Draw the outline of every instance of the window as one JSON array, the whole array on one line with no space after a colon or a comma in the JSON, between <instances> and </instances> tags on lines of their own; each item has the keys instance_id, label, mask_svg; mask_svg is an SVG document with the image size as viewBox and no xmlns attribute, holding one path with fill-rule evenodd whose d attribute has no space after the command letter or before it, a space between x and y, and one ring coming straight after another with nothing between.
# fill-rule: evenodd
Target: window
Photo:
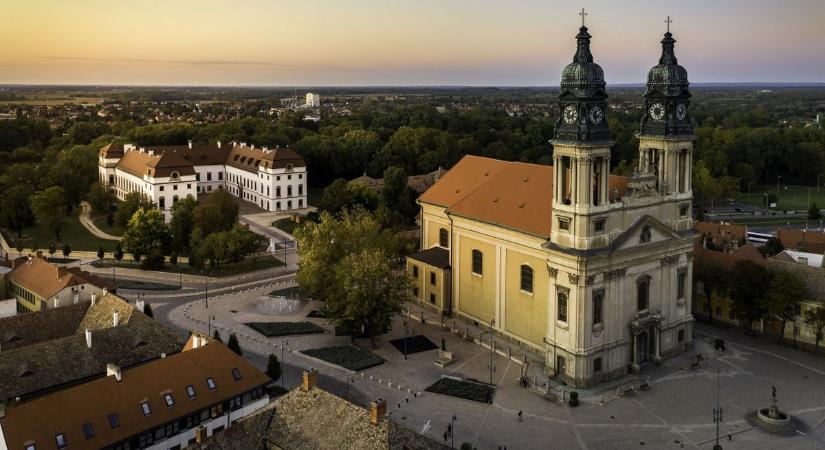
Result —
<instances>
[{"instance_id":1,"label":"window","mask_svg":"<svg viewBox=\"0 0 825 450\"><path fill-rule=\"evenodd\" d=\"M801 304L797 303L794 306L794 315L799 316L801 316L802 315Z\"/></svg>"},{"instance_id":2,"label":"window","mask_svg":"<svg viewBox=\"0 0 825 450\"><path fill-rule=\"evenodd\" d=\"M67 447L67 445L65 437L63 433L59 433L55 435L55 439L57 446L58 449L62 449Z\"/></svg>"},{"instance_id":3,"label":"window","mask_svg":"<svg viewBox=\"0 0 825 450\"><path fill-rule=\"evenodd\" d=\"M430 284L432 285L436 285L436 276L435 272L430 272Z\"/></svg>"},{"instance_id":4,"label":"window","mask_svg":"<svg viewBox=\"0 0 825 450\"><path fill-rule=\"evenodd\" d=\"M593 325L601 324L602 322L603 301L604 295L604 290L593 291Z\"/></svg>"},{"instance_id":5,"label":"window","mask_svg":"<svg viewBox=\"0 0 825 450\"><path fill-rule=\"evenodd\" d=\"M436 302L436 295L432 293L431 293L429 298L430 302L430 303L435 304Z\"/></svg>"},{"instance_id":6,"label":"window","mask_svg":"<svg viewBox=\"0 0 825 450\"><path fill-rule=\"evenodd\" d=\"M214 390L216 389L216 385L212 377L208 377L210 378L207 378L207 383L210 390Z\"/></svg>"},{"instance_id":7,"label":"window","mask_svg":"<svg viewBox=\"0 0 825 450\"><path fill-rule=\"evenodd\" d=\"M165 209L165 197L161 196L160 198L159 196L159 208L161 209Z\"/></svg>"},{"instance_id":8,"label":"window","mask_svg":"<svg viewBox=\"0 0 825 450\"><path fill-rule=\"evenodd\" d=\"M677 337L678 342L683 342L684 340L684 331L685 330L682 329L678 330Z\"/></svg>"},{"instance_id":9,"label":"window","mask_svg":"<svg viewBox=\"0 0 825 450\"><path fill-rule=\"evenodd\" d=\"M593 371L596 372L600 372L602 369L602 358L598 357L594 359L593 364Z\"/></svg>"},{"instance_id":10,"label":"window","mask_svg":"<svg viewBox=\"0 0 825 450\"><path fill-rule=\"evenodd\" d=\"M418 292L419 292L417 287L413 287L413 291L412 289L413 295L414 297L418 297Z\"/></svg>"},{"instance_id":11,"label":"window","mask_svg":"<svg viewBox=\"0 0 825 450\"><path fill-rule=\"evenodd\" d=\"M151 414L151 410L148 401L145 401L141 403L141 409L144 416L147 416Z\"/></svg>"},{"instance_id":12,"label":"window","mask_svg":"<svg viewBox=\"0 0 825 450\"><path fill-rule=\"evenodd\" d=\"M90 439L95 436L94 430L92 424L87 422L83 424L83 429L84 435L86 439Z\"/></svg>"},{"instance_id":13,"label":"window","mask_svg":"<svg viewBox=\"0 0 825 450\"><path fill-rule=\"evenodd\" d=\"M303 185L301 184L302 185L298 185L298 195L303 195Z\"/></svg>"},{"instance_id":14,"label":"window","mask_svg":"<svg viewBox=\"0 0 825 450\"><path fill-rule=\"evenodd\" d=\"M594 224L595 232L600 233L600 232L604 232L605 228L605 224L606 220L604 219L598 219L594 221Z\"/></svg>"},{"instance_id":15,"label":"window","mask_svg":"<svg viewBox=\"0 0 825 450\"><path fill-rule=\"evenodd\" d=\"M218 172L218 180L223 180L223 172Z\"/></svg>"},{"instance_id":16,"label":"window","mask_svg":"<svg viewBox=\"0 0 825 450\"><path fill-rule=\"evenodd\" d=\"M474 249L472 252L472 273L479 275L483 275L483 256L481 250Z\"/></svg>"},{"instance_id":17,"label":"window","mask_svg":"<svg viewBox=\"0 0 825 450\"><path fill-rule=\"evenodd\" d=\"M190 399L193 399L196 395L195 391L192 385L188 385L186 388L186 390L187 394Z\"/></svg>"},{"instance_id":18,"label":"window","mask_svg":"<svg viewBox=\"0 0 825 450\"><path fill-rule=\"evenodd\" d=\"M562 322L567 322L567 293L563 292L559 292L557 298L558 298L557 305L557 319Z\"/></svg>"},{"instance_id":19,"label":"window","mask_svg":"<svg viewBox=\"0 0 825 450\"><path fill-rule=\"evenodd\" d=\"M164 187L165 188L162 184L159 188L159 191L164 191Z\"/></svg>"},{"instance_id":20,"label":"window","mask_svg":"<svg viewBox=\"0 0 825 450\"><path fill-rule=\"evenodd\" d=\"M119 418L117 414L111 414L108 416L108 420L111 428L115 429L119 427Z\"/></svg>"},{"instance_id":21,"label":"window","mask_svg":"<svg viewBox=\"0 0 825 450\"><path fill-rule=\"evenodd\" d=\"M570 227L570 219L568 218L559 217L558 219L559 229L562 230L569 231Z\"/></svg>"},{"instance_id":22,"label":"window","mask_svg":"<svg viewBox=\"0 0 825 450\"><path fill-rule=\"evenodd\" d=\"M174 406L174 401L172 396L171 393L167 393L163 395L165 403L166 403L168 407L170 407Z\"/></svg>"},{"instance_id":23,"label":"window","mask_svg":"<svg viewBox=\"0 0 825 450\"><path fill-rule=\"evenodd\" d=\"M687 204L683 204L685 205L680 205L679 209L680 213L680 217L686 217L688 213L689 205Z\"/></svg>"},{"instance_id":24,"label":"window","mask_svg":"<svg viewBox=\"0 0 825 450\"><path fill-rule=\"evenodd\" d=\"M234 381L238 381L242 379L241 375L238 368L234 368L231 370Z\"/></svg>"},{"instance_id":25,"label":"window","mask_svg":"<svg viewBox=\"0 0 825 450\"><path fill-rule=\"evenodd\" d=\"M686 270L680 270L677 276L677 299L685 299L686 281Z\"/></svg>"},{"instance_id":26,"label":"window","mask_svg":"<svg viewBox=\"0 0 825 450\"><path fill-rule=\"evenodd\" d=\"M28 444L25 446L25 450L36 450L36 449L34 444Z\"/></svg>"},{"instance_id":27,"label":"window","mask_svg":"<svg viewBox=\"0 0 825 450\"><path fill-rule=\"evenodd\" d=\"M176 184L174 185L173 186L173 190L178 190L178 185Z\"/></svg>"},{"instance_id":28,"label":"window","mask_svg":"<svg viewBox=\"0 0 825 450\"><path fill-rule=\"evenodd\" d=\"M521 279L520 282L520 287L523 292L533 293L533 268L526 264L521 265L520 274Z\"/></svg>"},{"instance_id":29,"label":"window","mask_svg":"<svg viewBox=\"0 0 825 450\"><path fill-rule=\"evenodd\" d=\"M637 310L642 311L648 309L649 281L648 277L641 277L637 282Z\"/></svg>"},{"instance_id":30,"label":"window","mask_svg":"<svg viewBox=\"0 0 825 450\"><path fill-rule=\"evenodd\" d=\"M412 275L414 278L418 278L419 274L418 272L418 268L417 266L413 266L412 269Z\"/></svg>"},{"instance_id":31,"label":"window","mask_svg":"<svg viewBox=\"0 0 825 450\"><path fill-rule=\"evenodd\" d=\"M442 228L440 229L439 230L439 246L443 247L444 248L449 248L449 239L448 232L446 229Z\"/></svg>"}]
</instances>

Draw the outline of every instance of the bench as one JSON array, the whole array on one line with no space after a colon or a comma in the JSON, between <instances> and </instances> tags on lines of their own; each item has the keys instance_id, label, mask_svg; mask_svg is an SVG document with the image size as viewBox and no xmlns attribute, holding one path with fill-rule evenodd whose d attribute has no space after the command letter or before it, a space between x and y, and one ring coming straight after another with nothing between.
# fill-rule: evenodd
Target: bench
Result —
<instances>
[{"instance_id":1,"label":"bench","mask_svg":"<svg viewBox=\"0 0 825 450\"><path fill-rule=\"evenodd\" d=\"M439 348L437 357L435 361L436 365L442 368L456 361L457 357L453 353L453 352L441 350Z\"/></svg>"}]
</instances>

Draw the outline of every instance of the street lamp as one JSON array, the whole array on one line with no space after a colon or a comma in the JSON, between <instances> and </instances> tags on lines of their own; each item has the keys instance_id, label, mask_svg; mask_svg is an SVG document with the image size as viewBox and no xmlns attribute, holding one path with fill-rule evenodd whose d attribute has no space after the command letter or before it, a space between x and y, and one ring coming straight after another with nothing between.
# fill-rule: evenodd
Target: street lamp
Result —
<instances>
[{"instance_id":1,"label":"street lamp","mask_svg":"<svg viewBox=\"0 0 825 450\"><path fill-rule=\"evenodd\" d=\"M751 190L751 186L754 182L755 181L750 181L747 183L748 189L748 201L753 204L752 199ZM754 214L756 211L756 206L754 203Z\"/></svg>"},{"instance_id":2,"label":"street lamp","mask_svg":"<svg viewBox=\"0 0 825 450\"><path fill-rule=\"evenodd\" d=\"M204 276L205 288L205 295L204 299L205 303L205 308L208 309L208 278L205 274Z\"/></svg>"},{"instance_id":3,"label":"street lamp","mask_svg":"<svg viewBox=\"0 0 825 450\"><path fill-rule=\"evenodd\" d=\"M780 175L778 176L777 177L777 209L778 207L779 200L780 194L780 182L782 178L782 176Z\"/></svg>"},{"instance_id":4,"label":"street lamp","mask_svg":"<svg viewBox=\"0 0 825 450\"><path fill-rule=\"evenodd\" d=\"M281 353L281 360L280 362L282 370L281 371L281 388L284 389L284 379L286 374L285 372L286 368L284 362L284 350L286 346L288 346L289 342L287 340L283 340L280 345Z\"/></svg>"},{"instance_id":5,"label":"street lamp","mask_svg":"<svg viewBox=\"0 0 825 450\"><path fill-rule=\"evenodd\" d=\"M490 359L490 385L493 385L494 359L494 347L493 332L493 328L495 323L495 319L491 319L490 324L490 352L491 350Z\"/></svg>"},{"instance_id":6,"label":"street lamp","mask_svg":"<svg viewBox=\"0 0 825 450\"><path fill-rule=\"evenodd\" d=\"M713 420L716 425L716 442L714 446L713 445L713 450L723 450L719 442L719 425L723 420L723 411L720 405L719 400L719 388L720 370L721 369L717 368L717 391L716 408L713 409Z\"/></svg>"},{"instance_id":7,"label":"street lamp","mask_svg":"<svg viewBox=\"0 0 825 450\"><path fill-rule=\"evenodd\" d=\"M208 315L208 334L211 338L212 335L211 330L211 321L215 319L216 319L215 315Z\"/></svg>"},{"instance_id":8,"label":"street lamp","mask_svg":"<svg viewBox=\"0 0 825 450\"><path fill-rule=\"evenodd\" d=\"M454 441L455 429L455 425L454 425L457 420L457 419L456 415L453 415L448 426L444 436L446 442L447 437L449 437L451 441L451 449L454 449Z\"/></svg>"},{"instance_id":9,"label":"street lamp","mask_svg":"<svg viewBox=\"0 0 825 450\"><path fill-rule=\"evenodd\" d=\"M407 360L407 355L408 357L407 350L407 341L409 332L408 329L408 325L406 320L403 321L404 331L404 359Z\"/></svg>"}]
</instances>

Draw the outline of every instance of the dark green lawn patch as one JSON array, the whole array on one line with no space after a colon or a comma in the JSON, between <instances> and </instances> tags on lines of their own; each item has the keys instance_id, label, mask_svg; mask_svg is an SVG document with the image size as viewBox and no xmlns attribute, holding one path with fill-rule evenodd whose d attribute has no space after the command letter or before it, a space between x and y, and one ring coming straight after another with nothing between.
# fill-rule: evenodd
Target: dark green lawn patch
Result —
<instances>
[{"instance_id":1,"label":"dark green lawn patch","mask_svg":"<svg viewBox=\"0 0 825 450\"><path fill-rule=\"evenodd\" d=\"M299 298L308 298L308 295L301 290L299 286L292 286L292 287L277 289L272 291L267 295L274 297Z\"/></svg>"},{"instance_id":2,"label":"dark green lawn patch","mask_svg":"<svg viewBox=\"0 0 825 450\"><path fill-rule=\"evenodd\" d=\"M294 335L300 335L324 333L324 329L310 322L251 322L245 324L259 333L267 337L272 337Z\"/></svg>"},{"instance_id":3,"label":"dark green lawn patch","mask_svg":"<svg viewBox=\"0 0 825 450\"><path fill-rule=\"evenodd\" d=\"M472 381L464 380L460 380L444 377L425 389L425 391L464 399L484 403L491 403L496 388L488 384Z\"/></svg>"},{"instance_id":4,"label":"dark green lawn patch","mask_svg":"<svg viewBox=\"0 0 825 450\"><path fill-rule=\"evenodd\" d=\"M79 261L79 259L70 258L56 257L47 257L46 260L51 263L58 264L68 264L73 263Z\"/></svg>"},{"instance_id":5,"label":"dark green lawn patch","mask_svg":"<svg viewBox=\"0 0 825 450\"><path fill-rule=\"evenodd\" d=\"M102 239L93 235L81 224L78 216L80 211L79 207L74 210L72 215L65 217L66 226L63 231L61 239L57 241L53 235L45 232L37 225L22 229L22 237L18 238L16 233L8 230L4 230L4 236L12 249L16 249L18 244L21 244L27 253L35 244L41 249L48 250L50 242L55 242L58 255L65 244L69 244L73 251L90 251L95 252L102 246L107 253L113 251L118 242Z\"/></svg>"},{"instance_id":6,"label":"dark green lawn patch","mask_svg":"<svg viewBox=\"0 0 825 450\"><path fill-rule=\"evenodd\" d=\"M340 366L353 371L360 371L382 364L384 361L380 358L353 345L343 345L311 349L300 351L305 355L319 359L332 364Z\"/></svg>"},{"instance_id":7,"label":"dark green lawn patch","mask_svg":"<svg viewBox=\"0 0 825 450\"><path fill-rule=\"evenodd\" d=\"M423 335L419 335L415 336L410 336L403 338L392 340L390 342L397 350L403 354L406 352L407 355L427 351L434 350L438 348L435 344ZM406 346L404 345L406 340Z\"/></svg>"}]
</instances>

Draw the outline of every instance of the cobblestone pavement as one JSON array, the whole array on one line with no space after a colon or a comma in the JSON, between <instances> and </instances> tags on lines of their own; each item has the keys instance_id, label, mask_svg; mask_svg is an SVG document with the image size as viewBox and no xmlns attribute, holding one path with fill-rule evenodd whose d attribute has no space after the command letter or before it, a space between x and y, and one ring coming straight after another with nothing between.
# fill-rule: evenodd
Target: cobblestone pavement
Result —
<instances>
[{"instance_id":1,"label":"cobblestone pavement","mask_svg":"<svg viewBox=\"0 0 825 450\"><path fill-rule=\"evenodd\" d=\"M285 274L266 283L211 298L208 311L203 302L169 297L146 298L160 309L159 320L173 324L181 330L215 327L225 334L237 332L246 356L262 369L270 352L279 356L284 342L285 387L297 386L301 371L314 366L319 370L321 386L364 406L376 398L387 399L389 417L420 431L429 420L433 426L426 434L440 440L453 414L457 417L455 443L473 442L478 449L533 449L578 448L585 449L676 448L712 449L716 428L712 421L712 409L715 405L717 369L720 375L720 397L725 416L719 432L726 437L721 443L724 449L825 449L825 359L764 340L748 338L739 333L696 324L696 351L666 361L663 365L649 368L643 376L650 381L651 389L626 398L615 396L615 386L603 391L604 399L594 390L591 400L573 408L549 398L537 389L523 389L517 381L525 367L515 359L493 353L493 379L498 388L492 406L425 392L425 388L444 375L490 381L491 351L436 323L423 323L401 316L389 334L378 339L374 348L364 339L355 342L384 359L387 363L356 374L305 357L297 350L351 342L348 337L334 337L331 324L325 319L305 319L305 315L319 305L307 302L291 315L272 316L256 302L275 287L292 286L292 274ZM799 432L789 437L772 435L752 426L746 418L755 409L768 406L771 386L777 387L780 408L799 420ZM457 361L443 369L434 365L435 351L412 354L406 359L388 341L404 336L405 322L410 335L422 334L438 345L443 337L449 350L457 354ZM324 334L267 339L241 323L250 320L311 320L329 331ZM725 352L716 352L710 343L718 336L729 342ZM689 363L697 352L706 357L698 369L690 370ZM733 433L733 441L727 441L728 429ZM523 421L518 420L518 411L523 411Z\"/></svg>"}]
</instances>

